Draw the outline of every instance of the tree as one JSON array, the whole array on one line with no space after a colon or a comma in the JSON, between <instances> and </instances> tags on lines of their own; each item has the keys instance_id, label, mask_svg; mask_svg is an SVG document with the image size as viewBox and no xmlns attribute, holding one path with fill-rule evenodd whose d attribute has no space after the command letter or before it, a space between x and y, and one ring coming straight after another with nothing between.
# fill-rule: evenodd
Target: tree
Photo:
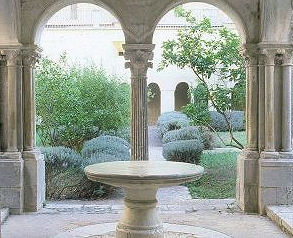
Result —
<instances>
[{"instance_id":1,"label":"tree","mask_svg":"<svg viewBox=\"0 0 293 238\"><path fill-rule=\"evenodd\" d=\"M130 120L130 85L121 81L118 78L107 75L104 70L95 66L69 66L66 62L66 56L63 55L60 60L56 62L47 58L43 58L36 70L36 91L37 127L38 137L40 138L42 145L59 146L61 145L77 149L81 147L85 140L91 139L105 131L116 130L129 126Z\"/></svg>"},{"instance_id":2,"label":"tree","mask_svg":"<svg viewBox=\"0 0 293 238\"><path fill-rule=\"evenodd\" d=\"M200 21L192 15L192 12L179 7L175 11L178 17L184 18L189 26L178 30L177 39L163 42L163 47L162 60L158 70L162 70L170 65L174 65L182 69L190 69L194 74L196 79L206 89L208 99L217 112L223 115L228 125L231 141L230 146L234 146L242 149L243 146L234 136L232 127L226 112L231 111L235 105L235 101L240 101L245 102L245 75L245 69L244 60L241 54L241 40L239 36L225 27L217 28L212 26L210 21L207 17ZM199 121L195 122L198 124L203 124L210 127L209 122L205 117L198 117ZM195 109L188 105L189 112ZM239 104L244 106L244 103Z\"/></svg>"}]
</instances>

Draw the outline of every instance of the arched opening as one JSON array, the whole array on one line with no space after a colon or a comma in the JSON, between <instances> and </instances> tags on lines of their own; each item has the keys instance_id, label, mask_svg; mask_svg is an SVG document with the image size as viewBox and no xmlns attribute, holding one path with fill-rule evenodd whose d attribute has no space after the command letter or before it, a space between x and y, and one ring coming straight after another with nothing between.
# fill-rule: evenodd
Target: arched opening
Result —
<instances>
[{"instance_id":1,"label":"arched opening","mask_svg":"<svg viewBox=\"0 0 293 238\"><path fill-rule=\"evenodd\" d=\"M163 17L159 19L153 38L153 43L157 45L154 57L154 68L160 69L159 76L162 96L162 114L158 121L158 130L161 134L163 157L168 160L175 160L183 162L190 162L190 157L195 157L194 163L204 164L208 161L220 161L216 166L212 165L206 177L196 185L202 187L202 191L197 190L197 196L208 198L236 197L236 173L237 157L241 151L237 149L229 154L232 163L222 159L224 155L217 148L237 147L236 142L231 142L229 127L225 117L227 117L233 128L232 132L237 140L241 140L241 149L246 145L246 141L243 106L245 99L245 64L241 53L242 45L247 39L247 30L240 16L232 8L227 6L223 1L210 1L186 1L176 2L167 7ZM202 131L204 144L202 148L203 155L196 156L196 149L198 145L193 144L197 129ZM221 176L227 176L230 182L226 184L222 183ZM206 155L203 151L214 150L212 155ZM209 30L195 34L202 27ZM223 53L228 48L235 53L229 55L228 52ZM226 185L225 192L218 189ZM170 122L170 127L166 129L168 124L166 120ZM232 72L224 76L223 72ZM241 106L234 106L241 101ZM194 191L191 184L189 191ZM171 110L166 105L172 105ZM215 183L211 182L216 176ZM227 48L220 48L226 44ZM228 44L234 42L234 46ZM163 110L167 107L169 111Z\"/></svg>"},{"instance_id":2,"label":"arched opening","mask_svg":"<svg viewBox=\"0 0 293 238\"><path fill-rule=\"evenodd\" d=\"M45 156L46 166L47 199L86 198L96 198L110 195L109 191L98 184L94 185L84 177L83 169L79 169L72 163L76 163L82 168L87 165L105 161L130 160L129 142L130 108L130 89L129 78L124 69L124 52L122 46L125 40L123 31L118 19L106 10L94 4L80 3L64 7L51 16L37 32L42 34L37 36L40 46L43 50L43 56L36 68L35 76L36 88L37 137L35 142ZM63 159L67 160L68 168L57 163ZM55 156L57 164L49 160L51 156ZM77 186L77 181L82 183L84 179L84 187ZM66 181L70 186L65 185L62 181ZM73 167L74 174L70 171Z\"/></svg>"},{"instance_id":3,"label":"arched opening","mask_svg":"<svg viewBox=\"0 0 293 238\"><path fill-rule=\"evenodd\" d=\"M183 107L187 105L190 101L190 98L188 93L189 87L187 83L183 82L182 82L177 85L174 93L175 103L175 111L181 111Z\"/></svg>"},{"instance_id":4,"label":"arched opening","mask_svg":"<svg viewBox=\"0 0 293 238\"><path fill-rule=\"evenodd\" d=\"M155 125L157 122L159 115L160 117L161 111L161 91L159 85L156 83L150 83L148 86L148 124L151 125Z\"/></svg>"}]
</instances>

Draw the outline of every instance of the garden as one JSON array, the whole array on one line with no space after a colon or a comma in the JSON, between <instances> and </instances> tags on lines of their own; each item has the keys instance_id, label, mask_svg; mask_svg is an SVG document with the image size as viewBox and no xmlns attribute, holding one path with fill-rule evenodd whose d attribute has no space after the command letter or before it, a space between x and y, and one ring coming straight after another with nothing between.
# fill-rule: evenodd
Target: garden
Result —
<instances>
[{"instance_id":1,"label":"garden","mask_svg":"<svg viewBox=\"0 0 293 238\"><path fill-rule=\"evenodd\" d=\"M200 22L188 11L178 7L175 12L180 17L185 19L190 26L179 30L177 39L164 42L162 48L162 60L158 70L162 70L170 65L174 65L180 68L190 70L194 73L196 86L189 88L190 103L183 107L181 112L170 112L164 113L159 117L157 125L163 146L162 150L163 156L166 160L192 163L201 165L206 169L206 173L198 182L186 184L192 196L202 198L228 198L235 197L236 170L237 156L246 143L245 132L245 70L244 61L240 53L241 45L241 38L231 30L224 28L214 28L209 19L205 18ZM85 176L83 170L87 165L109 161L130 160L130 85L119 77L109 75L101 68L94 65L85 66L68 64L64 53L57 62L45 57L38 65L36 72L37 143L45 157L46 167L46 183L47 199L94 199L112 195L113 187L89 181Z\"/></svg>"}]
</instances>

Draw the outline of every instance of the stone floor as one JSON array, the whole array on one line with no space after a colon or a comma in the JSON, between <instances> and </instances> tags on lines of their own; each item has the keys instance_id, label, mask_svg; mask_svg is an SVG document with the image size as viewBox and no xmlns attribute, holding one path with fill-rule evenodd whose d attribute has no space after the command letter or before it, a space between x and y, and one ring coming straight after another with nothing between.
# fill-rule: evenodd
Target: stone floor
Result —
<instances>
[{"instance_id":1,"label":"stone floor","mask_svg":"<svg viewBox=\"0 0 293 238\"><path fill-rule=\"evenodd\" d=\"M163 222L170 224L175 229L177 225L186 225L191 226L198 230L205 229L230 237L239 238L284 238L289 237L276 225L266 217L255 215L244 215L235 208L234 200L229 199L223 200L188 199L184 201L164 203L163 200L160 206L160 212ZM61 235L68 232L74 232L78 229L88 229L89 226L105 223L110 224L116 223L121 215L123 207L120 199L109 201L68 201L48 203L46 207L39 212L9 217L2 227L2 238L60 238ZM217 238L221 236L195 236L200 238ZM86 238L90 236L78 236ZM75 238L73 235L69 237Z\"/></svg>"},{"instance_id":2,"label":"stone floor","mask_svg":"<svg viewBox=\"0 0 293 238\"><path fill-rule=\"evenodd\" d=\"M268 206L266 210L267 212L268 217L279 225L279 227L285 231L293 236L293 206L287 206L283 205L285 206Z\"/></svg>"}]
</instances>

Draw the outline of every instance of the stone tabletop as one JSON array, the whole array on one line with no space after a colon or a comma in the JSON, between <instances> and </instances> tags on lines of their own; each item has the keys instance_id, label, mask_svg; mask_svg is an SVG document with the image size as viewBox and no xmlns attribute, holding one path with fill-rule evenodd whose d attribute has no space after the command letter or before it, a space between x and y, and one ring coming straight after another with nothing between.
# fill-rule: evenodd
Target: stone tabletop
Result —
<instances>
[{"instance_id":1,"label":"stone tabletop","mask_svg":"<svg viewBox=\"0 0 293 238\"><path fill-rule=\"evenodd\" d=\"M118 161L114 162L110 162L102 163L91 165L85 168L85 172L89 179L106 183L111 184L115 186L120 186L124 184L149 184L147 183L155 184L161 186L165 184L168 186L171 184L178 184L193 180L199 177L204 173L204 169L200 166L192 164L178 162L162 161Z\"/></svg>"}]
</instances>

